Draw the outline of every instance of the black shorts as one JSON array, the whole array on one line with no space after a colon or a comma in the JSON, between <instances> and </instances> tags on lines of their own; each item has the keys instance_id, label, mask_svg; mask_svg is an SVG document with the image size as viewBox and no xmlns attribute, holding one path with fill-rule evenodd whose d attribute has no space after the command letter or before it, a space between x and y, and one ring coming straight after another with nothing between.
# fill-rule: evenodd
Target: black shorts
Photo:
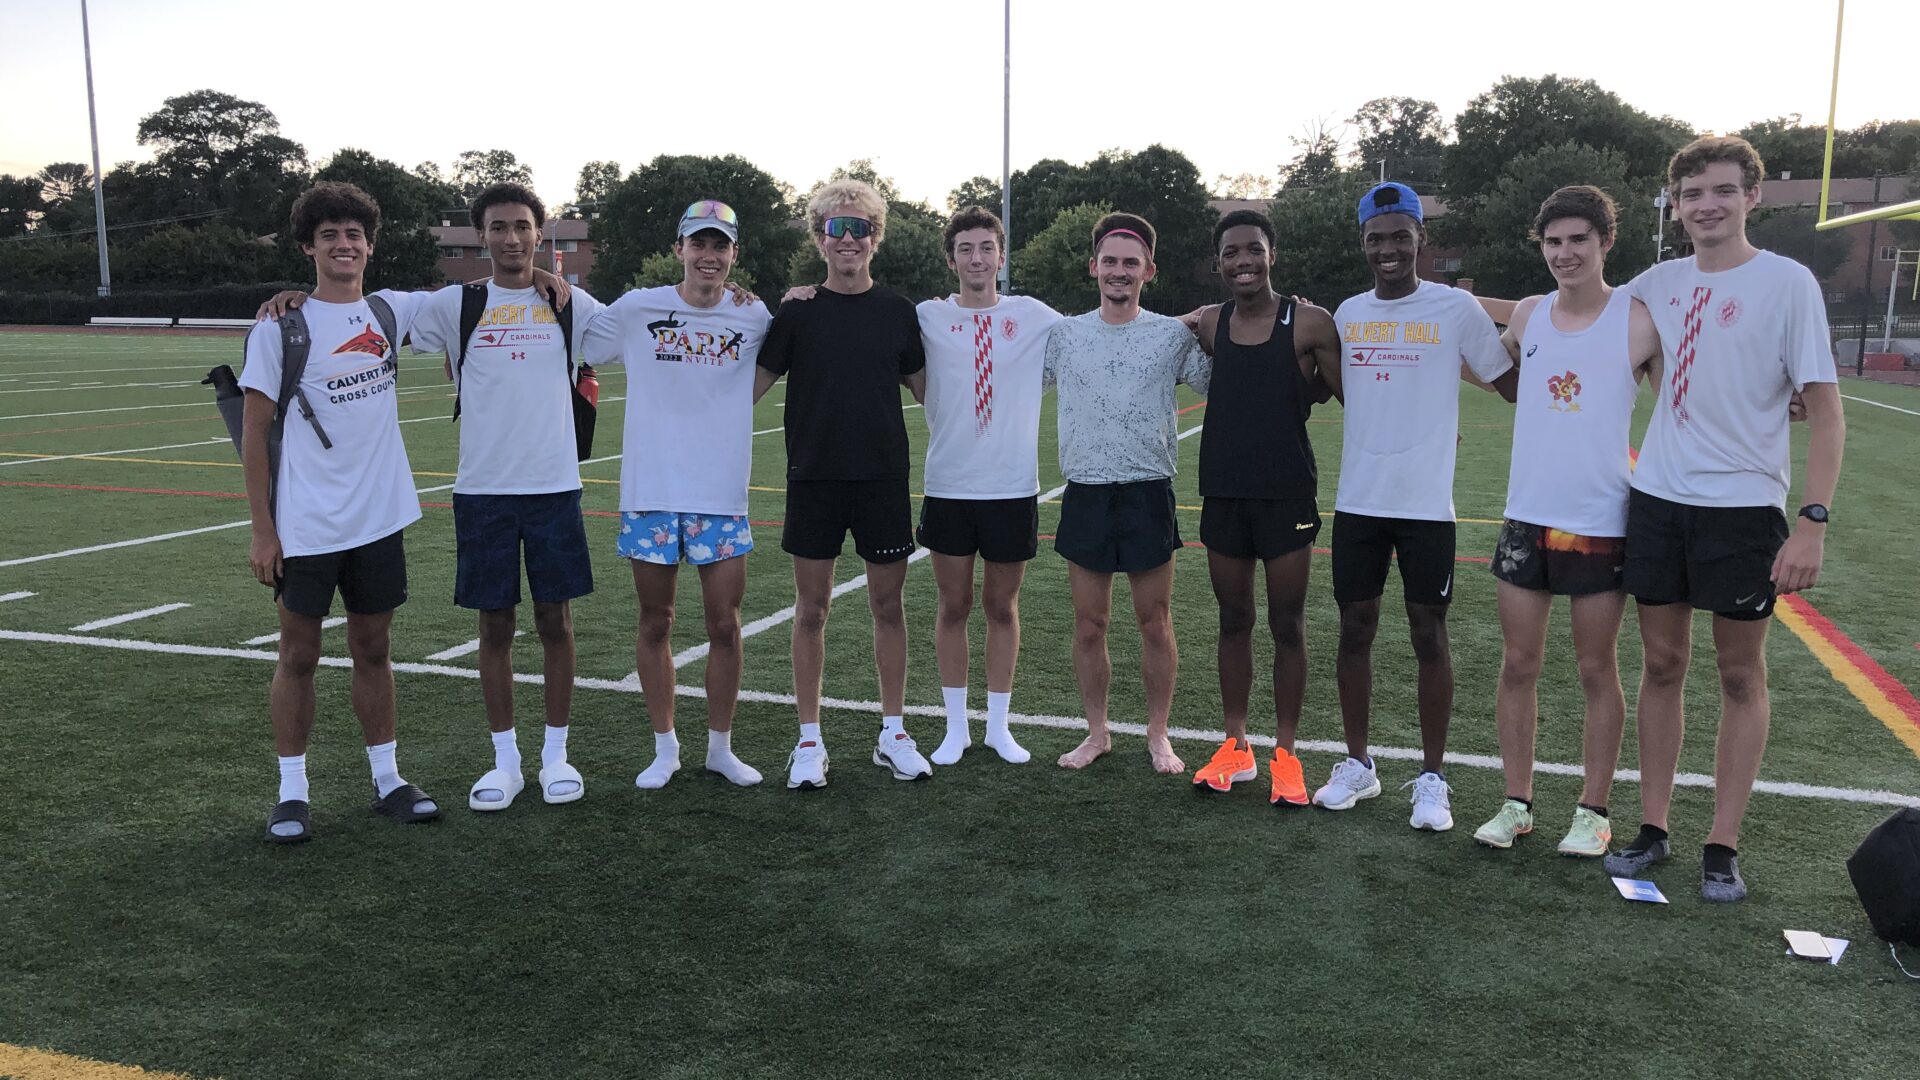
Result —
<instances>
[{"instance_id":1,"label":"black shorts","mask_svg":"<svg viewBox=\"0 0 1920 1080\"><path fill-rule=\"evenodd\" d=\"M454 602L461 607L484 611L510 608L520 603L521 551L524 546L527 579L535 603L560 604L593 592L590 554L581 509L581 490L543 494L453 494L457 552Z\"/></svg>"},{"instance_id":2,"label":"black shorts","mask_svg":"<svg viewBox=\"0 0 1920 1080\"><path fill-rule=\"evenodd\" d=\"M1317 536L1321 524L1315 499L1248 499L1209 496L1203 499L1199 538L1209 552L1232 558L1266 560L1290 554L1310 545Z\"/></svg>"},{"instance_id":3,"label":"black shorts","mask_svg":"<svg viewBox=\"0 0 1920 1080\"><path fill-rule=\"evenodd\" d=\"M1075 565L1099 573L1140 573L1164 565L1182 545L1177 523L1171 479L1154 479L1116 484L1082 484L1069 482L1063 495L1060 520L1055 541L1056 551Z\"/></svg>"},{"instance_id":4,"label":"black shorts","mask_svg":"<svg viewBox=\"0 0 1920 1080\"><path fill-rule=\"evenodd\" d=\"M979 556L988 562L1011 563L1031 560L1037 553L1037 496L1011 499L954 499L929 496L923 500L921 519L916 534L919 544L938 554L953 556Z\"/></svg>"},{"instance_id":5,"label":"black shorts","mask_svg":"<svg viewBox=\"0 0 1920 1080\"><path fill-rule=\"evenodd\" d=\"M908 481L904 478L869 481L789 481L781 548L791 555L803 558L829 560L839 557L847 532L852 532L856 554L869 563L888 564L908 558L914 549Z\"/></svg>"},{"instance_id":6,"label":"black shorts","mask_svg":"<svg viewBox=\"0 0 1920 1080\"><path fill-rule=\"evenodd\" d=\"M1592 537L1509 519L1503 525L1490 568L1497 579L1522 588L1564 596L1576 596L1615 591L1622 589L1625 540L1620 537Z\"/></svg>"},{"instance_id":7,"label":"black shorts","mask_svg":"<svg viewBox=\"0 0 1920 1080\"><path fill-rule=\"evenodd\" d=\"M376 614L392 611L405 602L408 595L403 529L391 534L358 547L323 554L287 557L282 560L282 573L274 583L275 597L292 613L317 619L328 616L336 587L349 614Z\"/></svg>"},{"instance_id":8,"label":"black shorts","mask_svg":"<svg viewBox=\"0 0 1920 1080\"><path fill-rule=\"evenodd\" d=\"M1625 588L1642 605L1681 603L1735 620L1755 621L1771 615L1775 598L1771 576L1773 562L1790 533L1785 515L1775 506L1735 507L1699 507L1674 502L1636 490L1630 493L1626 543Z\"/></svg>"},{"instance_id":9,"label":"black shorts","mask_svg":"<svg viewBox=\"0 0 1920 1080\"><path fill-rule=\"evenodd\" d=\"M1457 532L1454 522L1366 516L1336 510L1331 543L1335 599L1339 605L1370 600L1381 597L1392 561L1398 557L1406 603L1438 606L1451 603Z\"/></svg>"}]
</instances>

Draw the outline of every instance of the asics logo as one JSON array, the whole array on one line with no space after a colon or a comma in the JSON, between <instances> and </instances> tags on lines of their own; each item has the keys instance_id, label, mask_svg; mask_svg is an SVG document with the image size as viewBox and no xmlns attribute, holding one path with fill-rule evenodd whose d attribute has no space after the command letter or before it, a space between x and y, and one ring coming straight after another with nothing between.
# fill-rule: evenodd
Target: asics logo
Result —
<instances>
[{"instance_id":1,"label":"asics logo","mask_svg":"<svg viewBox=\"0 0 1920 1080\"><path fill-rule=\"evenodd\" d=\"M1303 523L1298 523L1294 526L1296 530L1305 530L1313 528L1317 522L1305 522Z\"/></svg>"}]
</instances>

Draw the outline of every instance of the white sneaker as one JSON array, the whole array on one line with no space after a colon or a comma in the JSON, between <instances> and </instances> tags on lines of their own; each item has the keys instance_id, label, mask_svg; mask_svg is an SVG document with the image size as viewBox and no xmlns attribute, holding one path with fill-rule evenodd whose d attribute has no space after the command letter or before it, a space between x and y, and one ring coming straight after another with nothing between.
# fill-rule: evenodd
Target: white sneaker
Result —
<instances>
[{"instance_id":1,"label":"white sneaker","mask_svg":"<svg viewBox=\"0 0 1920 1080\"><path fill-rule=\"evenodd\" d=\"M932 768L926 758L920 754L914 741L904 730L889 733L883 730L877 743L873 757L873 763L890 769L893 778L897 780L913 780L932 776Z\"/></svg>"},{"instance_id":2,"label":"white sneaker","mask_svg":"<svg viewBox=\"0 0 1920 1080\"><path fill-rule=\"evenodd\" d=\"M799 743L790 755L788 787L792 789L816 789L826 786L829 763L828 754L824 746L817 742Z\"/></svg>"},{"instance_id":3,"label":"white sneaker","mask_svg":"<svg viewBox=\"0 0 1920 1080\"><path fill-rule=\"evenodd\" d=\"M1326 809L1340 811L1350 809L1360 800L1378 796L1382 792L1375 768L1348 756L1335 766L1328 782L1314 793L1312 803Z\"/></svg>"},{"instance_id":4,"label":"white sneaker","mask_svg":"<svg viewBox=\"0 0 1920 1080\"><path fill-rule=\"evenodd\" d=\"M1439 774L1424 772L1403 786L1414 788L1411 799L1412 809L1410 824L1414 829L1441 832L1451 830L1453 823L1450 807L1450 786Z\"/></svg>"}]
</instances>

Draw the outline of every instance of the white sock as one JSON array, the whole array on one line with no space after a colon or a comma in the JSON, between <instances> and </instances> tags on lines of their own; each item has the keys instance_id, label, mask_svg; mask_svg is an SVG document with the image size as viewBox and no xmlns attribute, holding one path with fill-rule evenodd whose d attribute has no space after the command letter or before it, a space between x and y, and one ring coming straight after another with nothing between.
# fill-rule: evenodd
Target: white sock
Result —
<instances>
[{"instance_id":1,"label":"white sock","mask_svg":"<svg viewBox=\"0 0 1920 1080\"><path fill-rule=\"evenodd\" d=\"M819 722L800 724L799 742L804 743L811 742L817 745L823 745L823 739Z\"/></svg>"},{"instance_id":2,"label":"white sock","mask_svg":"<svg viewBox=\"0 0 1920 1080\"><path fill-rule=\"evenodd\" d=\"M705 763L706 768L721 775L738 786L750 786L760 783L763 778L759 772L739 759L731 749L731 731L708 730L709 740Z\"/></svg>"},{"instance_id":3,"label":"white sock","mask_svg":"<svg viewBox=\"0 0 1920 1080\"><path fill-rule=\"evenodd\" d=\"M988 709L986 744L993 749L1007 762L1018 764L1030 761L1030 752L1020 745L1011 734L1008 720L1011 692L997 692L989 691L987 695Z\"/></svg>"},{"instance_id":4,"label":"white sock","mask_svg":"<svg viewBox=\"0 0 1920 1080\"><path fill-rule=\"evenodd\" d=\"M542 767L546 768L565 763L567 759L567 744L570 727L555 727L550 725L545 727L545 734L542 752Z\"/></svg>"},{"instance_id":5,"label":"white sock","mask_svg":"<svg viewBox=\"0 0 1920 1080\"><path fill-rule=\"evenodd\" d=\"M676 731L670 731L654 734L656 754L654 761L637 776L635 783L637 787L650 790L663 788L680 766L679 746Z\"/></svg>"},{"instance_id":6,"label":"white sock","mask_svg":"<svg viewBox=\"0 0 1920 1080\"><path fill-rule=\"evenodd\" d=\"M523 766L521 753L517 745L517 735L515 729L511 728L504 731L489 733L495 753L495 769L507 773L521 773Z\"/></svg>"},{"instance_id":7,"label":"white sock","mask_svg":"<svg viewBox=\"0 0 1920 1080\"><path fill-rule=\"evenodd\" d=\"M278 802L309 801L309 788L306 770L306 757L304 753L296 756L282 756L278 758L280 781Z\"/></svg>"},{"instance_id":8,"label":"white sock","mask_svg":"<svg viewBox=\"0 0 1920 1080\"><path fill-rule=\"evenodd\" d=\"M941 687L946 715L946 730L943 740L931 756L932 763L940 765L951 765L960 761L964 751L971 743L968 718L966 712L968 689L963 687Z\"/></svg>"},{"instance_id":9,"label":"white sock","mask_svg":"<svg viewBox=\"0 0 1920 1080\"><path fill-rule=\"evenodd\" d=\"M883 716L883 725L882 732L883 736L904 732L903 717L898 715Z\"/></svg>"},{"instance_id":10,"label":"white sock","mask_svg":"<svg viewBox=\"0 0 1920 1080\"><path fill-rule=\"evenodd\" d=\"M366 747L372 778L378 797L383 798L405 783L398 773L395 759L397 740L377 745L370 745Z\"/></svg>"}]
</instances>

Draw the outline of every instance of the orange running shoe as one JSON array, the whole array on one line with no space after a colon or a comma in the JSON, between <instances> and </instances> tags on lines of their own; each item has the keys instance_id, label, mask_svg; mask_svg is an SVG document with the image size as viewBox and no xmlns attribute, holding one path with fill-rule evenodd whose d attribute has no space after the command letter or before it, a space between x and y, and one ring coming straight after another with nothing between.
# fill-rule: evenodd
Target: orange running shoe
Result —
<instances>
[{"instance_id":1,"label":"orange running shoe","mask_svg":"<svg viewBox=\"0 0 1920 1080\"><path fill-rule=\"evenodd\" d=\"M1309 795L1304 782L1302 763L1298 757L1277 746L1270 762L1271 784L1270 804L1277 806L1305 806L1309 804Z\"/></svg>"},{"instance_id":2,"label":"orange running shoe","mask_svg":"<svg viewBox=\"0 0 1920 1080\"><path fill-rule=\"evenodd\" d=\"M1258 774L1257 763L1249 746L1243 746L1235 739L1229 738L1205 765L1196 772L1194 783L1198 791L1222 793L1228 792L1234 783L1257 779Z\"/></svg>"}]
</instances>

